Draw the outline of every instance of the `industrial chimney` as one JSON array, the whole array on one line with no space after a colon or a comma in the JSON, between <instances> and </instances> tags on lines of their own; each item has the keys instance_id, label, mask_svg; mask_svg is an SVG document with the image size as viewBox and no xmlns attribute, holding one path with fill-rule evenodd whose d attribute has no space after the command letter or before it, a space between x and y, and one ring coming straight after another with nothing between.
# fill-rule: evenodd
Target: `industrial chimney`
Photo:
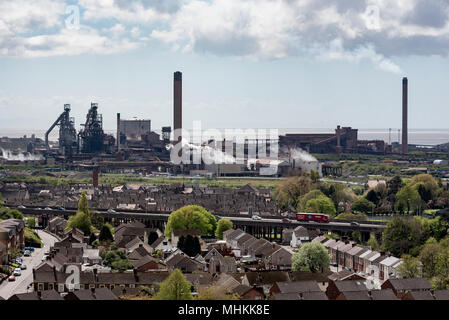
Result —
<instances>
[{"instance_id":1,"label":"industrial chimney","mask_svg":"<svg viewBox=\"0 0 449 320\"><path fill-rule=\"evenodd\" d=\"M117 113L117 150L119 153L120 149L120 113Z\"/></svg>"},{"instance_id":2,"label":"industrial chimney","mask_svg":"<svg viewBox=\"0 0 449 320\"><path fill-rule=\"evenodd\" d=\"M183 138L180 136L178 137L177 141L176 140L176 136L177 130L181 130L182 128L182 73L178 71L174 73L174 130L175 134L174 138L175 142L176 142L180 142ZM180 135L180 132L178 134Z\"/></svg>"},{"instance_id":3,"label":"industrial chimney","mask_svg":"<svg viewBox=\"0 0 449 320\"><path fill-rule=\"evenodd\" d=\"M403 79L402 102L402 154L408 154L408 80L405 76Z\"/></svg>"}]
</instances>

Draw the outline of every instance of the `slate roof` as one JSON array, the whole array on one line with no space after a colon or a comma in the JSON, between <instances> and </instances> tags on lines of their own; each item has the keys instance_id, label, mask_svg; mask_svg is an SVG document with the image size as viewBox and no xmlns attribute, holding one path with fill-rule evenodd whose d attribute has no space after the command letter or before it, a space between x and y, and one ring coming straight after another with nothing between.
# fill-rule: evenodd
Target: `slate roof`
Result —
<instances>
[{"instance_id":1,"label":"slate roof","mask_svg":"<svg viewBox=\"0 0 449 320\"><path fill-rule=\"evenodd\" d=\"M374 300L399 300L392 290L390 289L386 289L382 290L372 290L371 293L371 299Z\"/></svg>"},{"instance_id":2,"label":"slate roof","mask_svg":"<svg viewBox=\"0 0 449 320\"><path fill-rule=\"evenodd\" d=\"M411 279L390 279L388 280L395 289L403 291L404 290L430 290L433 288L432 287L427 279L423 278L413 278Z\"/></svg>"},{"instance_id":3,"label":"slate roof","mask_svg":"<svg viewBox=\"0 0 449 320\"><path fill-rule=\"evenodd\" d=\"M435 300L449 300L449 290L435 290L433 294L434 294Z\"/></svg>"},{"instance_id":4,"label":"slate roof","mask_svg":"<svg viewBox=\"0 0 449 320\"><path fill-rule=\"evenodd\" d=\"M318 285L316 281L297 281L293 282L278 282L276 283L281 293L293 293L312 292L320 292L321 290Z\"/></svg>"},{"instance_id":5,"label":"slate roof","mask_svg":"<svg viewBox=\"0 0 449 320\"><path fill-rule=\"evenodd\" d=\"M77 300L118 300L118 298L110 289L106 288L97 288L93 289L76 290L68 294L75 296L73 297Z\"/></svg>"},{"instance_id":6,"label":"slate roof","mask_svg":"<svg viewBox=\"0 0 449 320\"><path fill-rule=\"evenodd\" d=\"M349 280L345 281L334 281L335 285L340 292L352 292L363 291L367 291L367 287L366 286L362 280Z\"/></svg>"},{"instance_id":7,"label":"slate roof","mask_svg":"<svg viewBox=\"0 0 449 320\"><path fill-rule=\"evenodd\" d=\"M10 297L8 300L48 300L46 301L53 300L65 300L54 290L44 290L46 291L41 291L39 292L35 291L28 293L16 294Z\"/></svg>"}]
</instances>

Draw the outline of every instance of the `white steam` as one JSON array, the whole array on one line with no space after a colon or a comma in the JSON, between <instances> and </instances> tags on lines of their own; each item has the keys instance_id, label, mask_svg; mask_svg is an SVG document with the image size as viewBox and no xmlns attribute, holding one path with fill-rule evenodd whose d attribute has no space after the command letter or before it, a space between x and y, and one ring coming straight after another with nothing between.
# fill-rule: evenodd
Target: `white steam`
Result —
<instances>
[{"instance_id":1,"label":"white steam","mask_svg":"<svg viewBox=\"0 0 449 320\"><path fill-rule=\"evenodd\" d=\"M9 161L22 161L20 162L27 161L35 161L44 160L44 159L43 155L33 154L19 150L18 152L13 152L10 150L0 148L1 153L0 157Z\"/></svg>"},{"instance_id":2,"label":"white steam","mask_svg":"<svg viewBox=\"0 0 449 320\"><path fill-rule=\"evenodd\" d=\"M306 151L299 148L295 148L293 149L289 149L288 151L290 154L291 158L296 160L297 159L306 162L318 162L318 160Z\"/></svg>"}]
</instances>

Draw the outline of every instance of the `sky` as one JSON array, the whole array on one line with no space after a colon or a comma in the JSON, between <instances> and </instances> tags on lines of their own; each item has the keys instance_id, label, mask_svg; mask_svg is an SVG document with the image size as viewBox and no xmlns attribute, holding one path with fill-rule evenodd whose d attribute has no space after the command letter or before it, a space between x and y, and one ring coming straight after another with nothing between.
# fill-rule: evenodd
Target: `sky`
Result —
<instances>
[{"instance_id":1,"label":"sky","mask_svg":"<svg viewBox=\"0 0 449 320\"><path fill-rule=\"evenodd\" d=\"M63 110L64 103L70 103L78 130L92 102L97 102L107 130L115 130L117 111L125 118L137 117L151 119L154 130L173 124L173 72L183 71L183 126L191 129L193 121L201 121L203 128L334 128L338 125L360 128L401 128L402 77L407 76L409 80L409 128L448 128L449 102L449 1L443 0L247 0L0 0L0 129L31 130L48 128Z\"/></svg>"}]
</instances>

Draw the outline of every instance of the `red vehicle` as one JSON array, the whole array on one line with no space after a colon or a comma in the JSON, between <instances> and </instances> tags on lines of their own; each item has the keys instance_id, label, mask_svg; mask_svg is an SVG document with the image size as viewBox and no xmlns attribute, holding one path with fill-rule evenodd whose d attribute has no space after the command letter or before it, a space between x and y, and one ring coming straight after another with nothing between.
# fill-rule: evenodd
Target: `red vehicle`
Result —
<instances>
[{"instance_id":1,"label":"red vehicle","mask_svg":"<svg viewBox=\"0 0 449 320\"><path fill-rule=\"evenodd\" d=\"M298 221L309 222L311 221L323 223L329 223L330 221L329 216L324 214L310 213L297 213L296 216L296 220Z\"/></svg>"}]
</instances>

